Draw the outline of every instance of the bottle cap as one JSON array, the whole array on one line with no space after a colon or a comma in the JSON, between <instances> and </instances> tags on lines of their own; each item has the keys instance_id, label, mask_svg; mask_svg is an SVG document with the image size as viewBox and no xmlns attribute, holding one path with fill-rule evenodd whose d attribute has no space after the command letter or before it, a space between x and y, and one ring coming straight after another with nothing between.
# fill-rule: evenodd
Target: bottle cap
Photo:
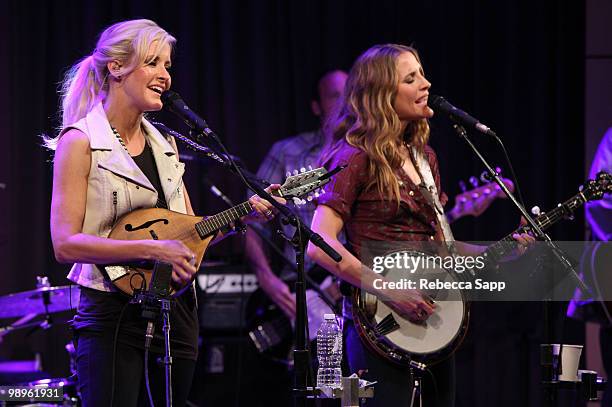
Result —
<instances>
[{"instance_id":1,"label":"bottle cap","mask_svg":"<svg viewBox=\"0 0 612 407\"><path fill-rule=\"evenodd\" d=\"M336 315L334 314L324 314L324 319L327 320L334 320L336 319Z\"/></svg>"}]
</instances>

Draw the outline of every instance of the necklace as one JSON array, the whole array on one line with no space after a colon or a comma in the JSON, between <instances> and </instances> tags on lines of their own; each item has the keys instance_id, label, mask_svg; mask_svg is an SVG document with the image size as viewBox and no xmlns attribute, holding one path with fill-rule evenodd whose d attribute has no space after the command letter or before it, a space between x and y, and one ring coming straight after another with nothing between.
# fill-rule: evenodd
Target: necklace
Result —
<instances>
[{"instance_id":1,"label":"necklace","mask_svg":"<svg viewBox=\"0 0 612 407\"><path fill-rule=\"evenodd\" d=\"M126 145L124 141L121 137L119 133L115 127L111 126L112 131L113 133L116 137L125 150L129 155L129 152Z\"/></svg>"},{"instance_id":2,"label":"necklace","mask_svg":"<svg viewBox=\"0 0 612 407\"><path fill-rule=\"evenodd\" d=\"M112 126L111 127L113 133L117 138L119 142L123 147L128 154L129 154L129 152L125 143L121 137L117 129ZM159 190L158 192L156 188L156 193L157 191L158 195L157 201L155 207L160 208L167 208L167 204L166 204L165 200L160 199L160 195ZM145 142L145 150L147 147L148 143Z\"/></svg>"}]
</instances>

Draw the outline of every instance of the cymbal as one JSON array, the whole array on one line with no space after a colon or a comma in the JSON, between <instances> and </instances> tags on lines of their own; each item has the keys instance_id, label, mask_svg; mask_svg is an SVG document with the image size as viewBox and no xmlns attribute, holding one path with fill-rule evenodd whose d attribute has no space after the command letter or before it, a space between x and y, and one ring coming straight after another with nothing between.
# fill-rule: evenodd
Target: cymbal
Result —
<instances>
[{"instance_id":1,"label":"cymbal","mask_svg":"<svg viewBox=\"0 0 612 407\"><path fill-rule=\"evenodd\" d=\"M78 286L72 285L73 286L42 287L37 289L8 295L0 297L0 318L8 318L21 317L30 314L43 315L46 313L55 313L74 309L78 306L80 295L80 290ZM48 295L48 305L45 307L45 299Z\"/></svg>"}]
</instances>

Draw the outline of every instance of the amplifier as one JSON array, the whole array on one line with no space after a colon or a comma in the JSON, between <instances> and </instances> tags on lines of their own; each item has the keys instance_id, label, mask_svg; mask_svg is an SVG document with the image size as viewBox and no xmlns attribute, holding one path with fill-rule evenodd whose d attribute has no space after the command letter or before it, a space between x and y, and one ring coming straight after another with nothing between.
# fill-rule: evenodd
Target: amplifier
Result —
<instances>
[{"instance_id":1,"label":"amplifier","mask_svg":"<svg viewBox=\"0 0 612 407\"><path fill-rule=\"evenodd\" d=\"M220 294L229 294L252 293L258 288L258 284L256 276L252 274L202 274L197 276L197 283L201 291L205 294L209 294L213 295Z\"/></svg>"},{"instance_id":2,"label":"amplifier","mask_svg":"<svg viewBox=\"0 0 612 407\"><path fill-rule=\"evenodd\" d=\"M231 264L223 262L203 262L196 280L199 309L199 320L201 329L216 330L238 330L244 327L244 311L250 294L258 288L256 276L246 270L244 264Z\"/></svg>"}]
</instances>

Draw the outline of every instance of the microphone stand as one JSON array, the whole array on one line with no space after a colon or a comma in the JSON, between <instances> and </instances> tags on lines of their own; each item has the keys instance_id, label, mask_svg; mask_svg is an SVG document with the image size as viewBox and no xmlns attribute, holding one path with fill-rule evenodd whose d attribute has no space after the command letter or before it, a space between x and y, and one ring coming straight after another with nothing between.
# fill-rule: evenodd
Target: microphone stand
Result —
<instances>
[{"instance_id":1,"label":"microphone stand","mask_svg":"<svg viewBox=\"0 0 612 407\"><path fill-rule=\"evenodd\" d=\"M452 126L457 134L466 141L466 142L483 164L493 180L499 185L501 189L526 220L532 231L537 239L544 241L556 260L562 265L566 275L571 277L583 294L592 296L592 292L579 277L570 261L563 252L539 226L525 209L508 189L499 176L499 175L489 164L467 135L465 128L456 123ZM545 343L552 343L552 301L550 297L546 297L543 302L544 323L545 337ZM548 386L545 389L545 405L552 406L555 401L555 389ZM558 357L560 362L562 355L562 345L561 343ZM551 380L557 380L554 376Z\"/></svg>"},{"instance_id":2,"label":"microphone stand","mask_svg":"<svg viewBox=\"0 0 612 407\"><path fill-rule=\"evenodd\" d=\"M501 189L526 220L531 229L534 233L536 238L545 242L555 257L578 286L583 293L591 294L590 290L582 281L578 276L573 266L561 250L539 226L525 209L508 189L499 176L499 175L489 164L467 135L465 128L458 124L454 124L453 127L459 136L464 139L484 165L491 178L499 185Z\"/></svg>"},{"instance_id":3,"label":"microphone stand","mask_svg":"<svg viewBox=\"0 0 612 407\"><path fill-rule=\"evenodd\" d=\"M205 141L206 139L202 132L197 133L194 128L190 129L189 134L194 140L179 133L160 122L152 121L151 123L160 131L172 136L186 144L192 150L203 155L207 160L216 162L225 168L241 176L246 185L253 190L250 184L267 185L253 174L243 168L237 166L235 161L240 159L232 155L220 153L218 149ZM333 300L319 286L310 276L305 275L305 280L308 285L317 292L327 305L337 313L337 310ZM279 247L275 244L257 228L252 228L259 236L263 240L279 254L284 262L292 267L292 271L297 273L296 266L282 251ZM209 180L205 176L204 181L210 188L212 192L226 203L230 207L234 206L231 200L225 195ZM225 148L215 133L208 129L205 135L210 137L225 150ZM244 175L248 178L249 182L244 179ZM204 146L200 144L208 144L208 148ZM261 197L263 195L256 191ZM188 158L193 159L193 155Z\"/></svg>"},{"instance_id":4,"label":"microphone stand","mask_svg":"<svg viewBox=\"0 0 612 407\"><path fill-rule=\"evenodd\" d=\"M294 390L297 406L306 407L306 399L311 392L308 388L308 370L312 368L310 364L308 346L305 333L308 329L307 320L304 262L304 249L309 241L321 249L324 253L338 263L342 260L341 255L325 242L322 237L303 224L298 217L289 208L279 203L267 192L262 187L262 183L255 176L240 168L235 164L227 150L213 131L207 128L204 135L198 134L197 141L206 143L212 151L220 157L225 158L224 166L239 176L248 188L255 192L258 196L266 200L276 208L287 223L296 227L296 245L295 243L298 275L295 283L296 303L296 340L294 353L295 371L295 386ZM213 139L217 147L207 141ZM222 149L223 153L219 152L217 145ZM314 382L314 374L312 378Z\"/></svg>"},{"instance_id":5,"label":"microphone stand","mask_svg":"<svg viewBox=\"0 0 612 407\"><path fill-rule=\"evenodd\" d=\"M290 267L291 272L297 275L297 269L296 265L297 261L295 263L287 257L281 248L265 233L257 227L252 227L252 229L280 258L285 264L285 265ZM336 314L338 311L337 307L330 295L323 291L320 287L308 274L304 273L305 283L318 294L321 298ZM226 195L207 177L203 177L203 181L209 188L212 193L224 202L227 206L231 207L235 206L234 202ZM291 243L293 242L293 239L286 238L283 233L283 238ZM282 234L282 231L278 230L276 231Z\"/></svg>"},{"instance_id":6,"label":"microphone stand","mask_svg":"<svg viewBox=\"0 0 612 407\"><path fill-rule=\"evenodd\" d=\"M148 366L148 359L150 346L154 337L155 327L155 323L160 313L162 318L162 328L164 339L164 357L159 359L159 362L164 365L165 379L165 407L172 407L172 359L170 349L170 312L171 306L170 285L172 269L172 264L156 261L154 266L153 275L147 290L137 290L134 297L130 302L134 304L140 304L142 308L142 317L147 321L147 325L145 335L145 355L144 362L145 384L151 406L153 406L153 400L149 381Z\"/></svg>"}]
</instances>

